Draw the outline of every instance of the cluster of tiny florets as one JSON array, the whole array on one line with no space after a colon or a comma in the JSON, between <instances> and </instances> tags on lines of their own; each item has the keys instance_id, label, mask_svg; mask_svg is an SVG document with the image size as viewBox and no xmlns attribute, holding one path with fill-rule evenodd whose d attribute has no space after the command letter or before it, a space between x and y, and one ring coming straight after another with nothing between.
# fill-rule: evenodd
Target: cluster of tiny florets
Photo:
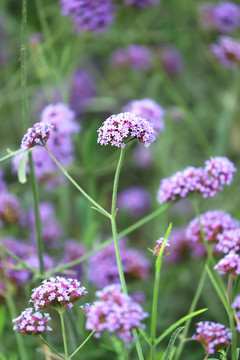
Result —
<instances>
[{"instance_id":1,"label":"cluster of tiny florets","mask_svg":"<svg viewBox=\"0 0 240 360\"><path fill-rule=\"evenodd\" d=\"M222 252L226 254L231 251L238 252L239 252L240 248L240 228L237 228L237 229L226 231L225 231L221 234L218 235L217 240L218 238L218 242L216 245L216 250L220 252Z\"/></svg>"},{"instance_id":2,"label":"cluster of tiny florets","mask_svg":"<svg viewBox=\"0 0 240 360\"><path fill-rule=\"evenodd\" d=\"M218 271L221 275L228 275L232 274L236 276L240 274L240 256L233 251L231 251L221 259L219 261L214 267L214 269Z\"/></svg>"},{"instance_id":3,"label":"cluster of tiny florets","mask_svg":"<svg viewBox=\"0 0 240 360\"><path fill-rule=\"evenodd\" d=\"M116 258L114 244L110 244L102 250L95 254L89 259L88 274L88 278L93 284L99 288L113 284L120 283L118 268ZM119 241L119 245L122 265L124 274L127 279L138 279L143 280L147 279L149 275L150 263L147 258L142 255L140 251L131 249L127 247L127 242L122 237Z\"/></svg>"},{"instance_id":4,"label":"cluster of tiny florets","mask_svg":"<svg viewBox=\"0 0 240 360\"><path fill-rule=\"evenodd\" d=\"M155 140L156 134L154 130L152 125L146 120L137 116L134 113L127 112L114 115L110 116L102 125L98 130L98 142L102 145L106 145L110 144L113 146L125 148L125 144L124 140L128 140L130 137L136 138L141 142L147 147Z\"/></svg>"},{"instance_id":5,"label":"cluster of tiny florets","mask_svg":"<svg viewBox=\"0 0 240 360\"><path fill-rule=\"evenodd\" d=\"M213 354L218 351L227 347L230 343L232 335L229 329L227 328L223 325L219 323L209 322L211 321L204 321L206 322L201 322L197 323L197 326L196 333L193 337L193 339L200 342L204 348L209 354Z\"/></svg>"},{"instance_id":6,"label":"cluster of tiny florets","mask_svg":"<svg viewBox=\"0 0 240 360\"><path fill-rule=\"evenodd\" d=\"M87 293L85 287L82 287L80 282L75 279L69 279L57 276L56 278L51 278L44 280L40 286L34 289L30 300L34 305L35 310L43 309L49 307L66 307L70 308L73 307L73 303L77 301Z\"/></svg>"},{"instance_id":7,"label":"cluster of tiny florets","mask_svg":"<svg viewBox=\"0 0 240 360\"><path fill-rule=\"evenodd\" d=\"M95 0L60 0L62 7L62 14L70 16L75 25L76 31L80 33L87 31L94 33L100 33L106 31L113 22L114 20L114 7L111 0L103 0L99 1Z\"/></svg>"},{"instance_id":8,"label":"cluster of tiny florets","mask_svg":"<svg viewBox=\"0 0 240 360\"><path fill-rule=\"evenodd\" d=\"M211 242L218 243L218 236L226 231L236 229L239 227L239 222L235 219L229 214L223 211L217 210L212 211L208 211L203 214L201 214L199 218L194 218L189 224L186 229L186 236L189 241L198 242L203 241L200 227L198 222L200 221L201 226L207 242Z\"/></svg>"},{"instance_id":9,"label":"cluster of tiny florets","mask_svg":"<svg viewBox=\"0 0 240 360\"><path fill-rule=\"evenodd\" d=\"M52 331L51 327L46 324L51 320L50 314L46 313L34 312L34 308L26 308L21 314L20 316L12 320L13 323L15 323L13 330L15 330L23 334L28 335L39 335L47 331Z\"/></svg>"},{"instance_id":10,"label":"cluster of tiny florets","mask_svg":"<svg viewBox=\"0 0 240 360\"><path fill-rule=\"evenodd\" d=\"M237 66L240 62L240 41L227 36L223 36L218 39L218 43L214 44L212 44L210 49L213 54L220 62L223 66L232 68L236 68Z\"/></svg>"},{"instance_id":11,"label":"cluster of tiny florets","mask_svg":"<svg viewBox=\"0 0 240 360\"><path fill-rule=\"evenodd\" d=\"M133 113L138 116L147 120L151 123L152 123L154 130L158 133L164 130L165 126L164 119L165 111L158 103L151 99L146 98L146 99L139 100L135 100L126 105L123 109L123 111L125 111Z\"/></svg>"},{"instance_id":12,"label":"cluster of tiny florets","mask_svg":"<svg viewBox=\"0 0 240 360\"><path fill-rule=\"evenodd\" d=\"M21 147L21 148L25 150L33 147L37 145L44 146L49 138L51 133L54 129L54 127L49 123L40 122L35 124L34 125L34 126L28 129L22 140Z\"/></svg>"},{"instance_id":13,"label":"cluster of tiny florets","mask_svg":"<svg viewBox=\"0 0 240 360\"><path fill-rule=\"evenodd\" d=\"M203 168L188 167L183 170L178 172L169 178L162 179L158 193L158 200L160 204L168 201L186 197L188 193L196 192L201 194L203 198L214 197L219 191L223 190L223 185L230 185L233 177L233 174L236 170L235 166L230 160L225 157L215 157L205 162L205 167Z\"/></svg>"},{"instance_id":14,"label":"cluster of tiny florets","mask_svg":"<svg viewBox=\"0 0 240 360\"><path fill-rule=\"evenodd\" d=\"M144 312L140 304L134 302L131 297L121 292L121 285L112 285L105 288L101 291L96 291L96 296L100 298L100 300L96 301L85 309L86 317L87 315L86 328L88 330L94 330L97 332L93 335L99 338L103 332L106 330L111 333L115 332L117 337L123 340L127 345L134 340L131 331L137 328L144 328L144 325L140 322L149 315L145 312Z\"/></svg>"},{"instance_id":15,"label":"cluster of tiny florets","mask_svg":"<svg viewBox=\"0 0 240 360\"><path fill-rule=\"evenodd\" d=\"M164 239L165 238L161 237L156 241L157 243L157 244L154 248L154 255L158 256L159 253L163 245ZM165 246L163 251L163 255L167 255L169 253L167 247L171 247L170 246L169 240L166 240L165 242Z\"/></svg>"}]
</instances>

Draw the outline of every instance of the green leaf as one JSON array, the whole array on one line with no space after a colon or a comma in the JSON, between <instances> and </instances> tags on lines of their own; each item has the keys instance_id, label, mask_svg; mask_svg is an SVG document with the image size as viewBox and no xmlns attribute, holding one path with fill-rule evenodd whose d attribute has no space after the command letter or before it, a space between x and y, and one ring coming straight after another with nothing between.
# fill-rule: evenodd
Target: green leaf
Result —
<instances>
[{"instance_id":1,"label":"green leaf","mask_svg":"<svg viewBox=\"0 0 240 360\"><path fill-rule=\"evenodd\" d=\"M222 302L224 306L227 313L229 313L229 306L227 300L225 296L222 292L217 282L214 277L214 276L207 265L206 266L206 270L211 281Z\"/></svg>"},{"instance_id":2,"label":"green leaf","mask_svg":"<svg viewBox=\"0 0 240 360\"><path fill-rule=\"evenodd\" d=\"M6 311L4 306L1 306L0 309L0 339L1 339L3 332L5 323Z\"/></svg>"},{"instance_id":3,"label":"green leaf","mask_svg":"<svg viewBox=\"0 0 240 360\"><path fill-rule=\"evenodd\" d=\"M14 151L14 152L8 149L7 152L10 154L3 156L4 157L0 158L0 162L4 161L14 156L23 151L24 150L20 149L16 151Z\"/></svg>"},{"instance_id":4,"label":"green leaf","mask_svg":"<svg viewBox=\"0 0 240 360\"><path fill-rule=\"evenodd\" d=\"M7 360L6 357L2 354L4 353L0 353L0 360Z\"/></svg>"},{"instance_id":5,"label":"green leaf","mask_svg":"<svg viewBox=\"0 0 240 360\"><path fill-rule=\"evenodd\" d=\"M151 340L147 334L143 329L139 328L138 330L139 332L143 337L147 343L151 346L152 346L151 341Z\"/></svg>"},{"instance_id":6,"label":"green leaf","mask_svg":"<svg viewBox=\"0 0 240 360\"><path fill-rule=\"evenodd\" d=\"M155 346L159 344L163 339L173 331L180 325L185 322L185 321L202 313L208 310L209 309L205 308L191 313L183 317L173 324L167 329L163 332L163 334L158 337L155 342Z\"/></svg>"},{"instance_id":7,"label":"green leaf","mask_svg":"<svg viewBox=\"0 0 240 360\"><path fill-rule=\"evenodd\" d=\"M164 360L169 360L173 350L174 344L179 334L184 328L185 327L181 327L176 330L175 331L172 335L169 342L165 355Z\"/></svg>"},{"instance_id":8,"label":"green leaf","mask_svg":"<svg viewBox=\"0 0 240 360\"><path fill-rule=\"evenodd\" d=\"M28 157L29 151L25 151L19 163L18 170L18 178L19 182L23 184L27 182L26 171Z\"/></svg>"}]
</instances>

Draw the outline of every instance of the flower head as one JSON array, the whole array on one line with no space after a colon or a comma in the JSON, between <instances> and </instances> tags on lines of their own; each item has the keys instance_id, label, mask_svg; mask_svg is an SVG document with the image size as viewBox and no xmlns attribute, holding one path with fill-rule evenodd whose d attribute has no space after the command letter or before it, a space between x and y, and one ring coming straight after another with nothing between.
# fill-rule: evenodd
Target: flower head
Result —
<instances>
[{"instance_id":1,"label":"flower head","mask_svg":"<svg viewBox=\"0 0 240 360\"><path fill-rule=\"evenodd\" d=\"M220 62L223 66L228 67L235 69L240 62L240 41L238 41L230 37L226 36L221 36L218 40L218 44L212 44L210 48L213 54Z\"/></svg>"},{"instance_id":2,"label":"flower head","mask_svg":"<svg viewBox=\"0 0 240 360\"><path fill-rule=\"evenodd\" d=\"M133 113L138 116L147 120L151 123L152 123L154 130L158 133L164 130L165 126L164 119L165 111L158 103L151 99L145 98L146 99L139 100L135 100L126 105L123 109L123 111L125 111Z\"/></svg>"},{"instance_id":3,"label":"flower head","mask_svg":"<svg viewBox=\"0 0 240 360\"><path fill-rule=\"evenodd\" d=\"M154 248L154 255L158 256L159 253L163 245L164 239L165 238L161 237L156 241L157 243L157 244ZM163 252L163 255L168 255L168 252L167 247L170 247L170 244L168 240L166 240L165 245Z\"/></svg>"},{"instance_id":4,"label":"flower head","mask_svg":"<svg viewBox=\"0 0 240 360\"><path fill-rule=\"evenodd\" d=\"M232 32L237 29L240 25L240 6L234 3L225 1L218 4L214 7L213 15L214 17L214 22L216 29L217 29L222 32L228 32L228 33Z\"/></svg>"},{"instance_id":5,"label":"flower head","mask_svg":"<svg viewBox=\"0 0 240 360\"><path fill-rule=\"evenodd\" d=\"M53 307L58 308L63 307L73 307L73 303L77 301L87 293L85 287L82 287L80 282L75 279L69 279L62 277L57 276L56 279L52 277L43 281L41 285L33 290L30 302L33 302L35 310L43 309L49 307Z\"/></svg>"},{"instance_id":6,"label":"flower head","mask_svg":"<svg viewBox=\"0 0 240 360\"><path fill-rule=\"evenodd\" d=\"M15 323L13 330L15 330L23 334L28 335L39 335L43 333L44 332L53 330L47 324L51 319L50 315L47 313L34 312L34 308L26 308L21 314L20 316L12 320L13 323Z\"/></svg>"},{"instance_id":7,"label":"flower head","mask_svg":"<svg viewBox=\"0 0 240 360\"><path fill-rule=\"evenodd\" d=\"M227 347L230 343L232 335L229 329L227 328L223 325L219 323L209 322L211 321L204 321L206 322L201 322L197 323L197 326L196 333L193 337L194 340L199 341L207 352L209 354L213 354L218 351Z\"/></svg>"},{"instance_id":8,"label":"flower head","mask_svg":"<svg viewBox=\"0 0 240 360\"><path fill-rule=\"evenodd\" d=\"M113 146L125 148L125 144L124 140L128 140L129 137L136 138L141 142L147 147L155 140L155 132L152 125L146 120L137 116L134 113L127 112L114 115L110 116L102 125L98 130L98 138L97 142L102 145L106 145L110 144Z\"/></svg>"},{"instance_id":9,"label":"flower head","mask_svg":"<svg viewBox=\"0 0 240 360\"><path fill-rule=\"evenodd\" d=\"M224 256L214 267L214 269L218 271L220 275L227 275L232 274L236 276L240 274L240 256L233 251L231 251L231 252Z\"/></svg>"},{"instance_id":10,"label":"flower head","mask_svg":"<svg viewBox=\"0 0 240 360\"><path fill-rule=\"evenodd\" d=\"M100 0L102 1L94 0L60 0L62 7L62 15L69 15L74 23L76 31L80 33L87 31L94 33L99 33L107 31L109 27L114 21L114 8L111 0Z\"/></svg>"},{"instance_id":11,"label":"flower head","mask_svg":"<svg viewBox=\"0 0 240 360\"><path fill-rule=\"evenodd\" d=\"M44 146L49 138L54 128L51 124L42 122L41 122L34 124L34 126L33 127L28 129L22 140L21 147L21 148L26 150L27 149L31 148L37 145Z\"/></svg>"},{"instance_id":12,"label":"flower head","mask_svg":"<svg viewBox=\"0 0 240 360\"><path fill-rule=\"evenodd\" d=\"M178 74L182 70L183 66L183 61L182 54L175 48L173 46L167 45L160 51L160 55L159 55L162 66L166 73L170 75L170 76L174 76Z\"/></svg>"},{"instance_id":13,"label":"flower head","mask_svg":"<svg viewBox=\"0 0 240 360\"><path fill-rule=\"evenodd\" d=\"M134 340L131 331L136 328L142 328L145 326L140 322L148 316L148 314L144 312L140 304L134 302L131 297L121 292L121 285L113 285L106 287L101 291L96 291L96 296L100 298L100 300L96 301L85 309L86 317L87 315L86 328L88 330L96 330L95 337L100 337L105 329L111 333L116 332L117 337L123 340L127 345Z\"/></svg>"},{"instance_id":14,"label":"flower head","mask_svg":"<svg viewBox=\"0 0 240 360\"><path fill-rule=\"evenodd\" d=\"M221 252L226 253L231 252L229 251L239 252L240 248L240 228L237 228L237 229L225 231L221 234L220 233L217 237L218 242L216 246L216 250Z\"/></svg>"}]
</instances>

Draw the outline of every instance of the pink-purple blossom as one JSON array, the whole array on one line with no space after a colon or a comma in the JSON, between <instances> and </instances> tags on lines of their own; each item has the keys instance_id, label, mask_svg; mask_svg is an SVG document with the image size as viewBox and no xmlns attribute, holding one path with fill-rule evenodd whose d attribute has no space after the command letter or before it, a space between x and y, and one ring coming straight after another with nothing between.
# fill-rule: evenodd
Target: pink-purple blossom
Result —
<instances>
[{"instance_id":1,"label":"pink-purple blossom","mask_svg":"<svg viewBox=\"0 0 240 360\"><path fill-rule=\"evenodd\" d=\"M229 329L223 325L222 324L208 321L203 321L205 322L200 322L196 324L197 326L196 333L192 338L197 341L200 342L208 354L213 354L217 352L222 349L224 349L229 345L231 341L232 335Z\"/></svg>"},{"instance_id":2,"label":"pink-purple blossom","mask_svg":"<svg viewBox=\"0 0 240 360\"><path fill-rule=\"evenodd\" d=\"M148 315L142 308L140 304L133 301L131 297L121 292L121 286L115 284L104 288L102 291L97 291L96 295L100 300L96 301L85 309L85 313L87 318L86 325L86 330L94 330L97 332L93 335L98 338L99 338L105 330L111 333L116 333L116 336L124 341L128 346L133 341L132 330L138 328L144 328L144 324L142 322Z\"/></svg>"},{"instance_id":3,"label":"pink-purple blossom","mask_svg":"<svg viewBox=\"0 0 240 360\"><path fill-rule=\"evenodd\" d=\"M133 218L134 217L138 217L144 214L150 207L151 202L151 198L149 192L145 189L142 187L138 186L135 186L128 188L120 192L117 198L117 207L121 210L127 210Z\"/></svg>"},{"instance_id":4,"label":"pink-purple blossom","mask_svg":"<svg viewBox=\"0 0 240 360\"><path fill-rule=\"evenodd\" d=\"M238 66L240 62L240 41L232 38L228 36L222 36L218 39L218 43L215 43L210 46L210 49L213 54L220 62L224 67L228 67L233 69L237 68L237 64Z\"/></svg>"},{"instance_id":5,"label":"pink-purple blossom","mask_svg":"<svg viewBox=\"0 0 240 360\"><path fill-rule=\"evenodd\" d=\"M74 279L61 277L57 276L56 278L52 277L43 281L41 285L34 289L32 291L30 302L32 302L36 311L49 307L60 308L73 308L73 303L77 301L87 293L86 289L81 284L78 280Z\"/></svg>"},{"instance_id":6,"label":"pink-purple blossom","mask_svg":"<svg viewBox=\"0 0 240 360\"><path fill-rule=\"evenodd\" d=\"M157 244L154 248L154 255L158 256L159 253L163 245L164 239L165 238L161 237L157 240L156 239ZM170 245L169 240L166 240L163 252L163 255L168 255L169 252L167 248L171 246Z\"/></svg>"},{"instance_id":7,"label":"pink-purple blossom","mask_svg":"<svg viewBox=\"0 0 240 360\"><path fill-rule=\"evenodd\" d=\"M164 121L165 111L162 106L161 107L158 103L151 99L147 98L144 99L132 101L125 106L124 105L123 111L128 112L134 113L135 115L145 119L149 121L153 126L154 130L158 133L159 133L165 129L165 125Z\"/></svg>"},{"instance_id":8,"label":"pink-purple blossom","mask_svg":"<svg viewBox=\"0 0 240 360\"><path fill-rule=\"evenodd\" d=\"M146 147L150 146L155 139L156 135L152 125L146 120L135 115L135 114L129 112L119 113L120 114L110 116L107 120L106 119L98 130L98 138L97 142L102 145L106 145L110 144L113 146L124 148L126 144L125 141L129 140L129 138L135 138L139 140Z\"/></svg>"},{"instance_id":9,"label":"pink-purple blossom","mask_svg":"<svg viewBox=\"0 0 240 360\"><path fill-rule=\"evenodd\" d=\"M39 335L43 333L48 331L52 331L52 328L46 324L51 320L50 314L46 313L34 312L34 308L26 308L21 314L20 316L12 320L13 323L15 323L13 330L14 330L26 335Z\"/></svg>"},{"instance_id":10,"label":"pink-purple blossom","mask_svg":"<svg viewBox=\"0 0 240 360\"><path fill-rule=\"evenodd\" d=\"M51 134L54 130L54 128L50 123L46 123L40 122L35 124L34 125L34 126L28 129L22 140L21 147L23 150L29 149L37 145L42 146L46 145L47 142Z\"/></svg>"},{"instance_id":11,"label":"pink-purple blossom","mask_svg":"<svg viewBox=\"0 0 240 360\"><path fill-rule=\"evenodd\" d=\"M179 171L169 178L162 179L158 193L158 201L160 204L168 201L186 197L189 193L196 192L201 194L203 198L214 197L219 191L223 190L223 185L230 185L233 177L233 173L237 170L234 165L227 157L214 157L205 162L205 167L203 168L187 167L185 170Z\"/></svg>"},{"instance_id":12,"label":"pink-purple blossom","mask_svg":"<svg viewBox=\"0 0 240 360\"><path fill-rule=\"evenodd\" d=\"M182 55L177 49L170 45L166 45L160 50L159 57L163 68L168 75L173 76L174 76L180 73L183 67L183 59Z\"/></svg>"},{"instance_id":13,"label":"pink-purple blossom","mask_svg":"<svg viewBox=\"0 0 240 360\"><path fill-rule=\"evenodd\" d=\"M152 61L152 55L149 49L143 45L131 44L124 48L119 48L113 52L112 56L111 57L111 63L113 67L120 68L130 68L137 71L144 71L149 69L151 65Z\"/></svg>"},{"instance_id":14,"label":"pink-purple blossom","mask_svg":"<svg viewBox=\"0 0 240 360\"><path fill-rule=\"evenodd\" d=\"M231 2L223 1L225 2L221 2L214 7L213 16L214 14L214 24L216 29L222 32L227 32L229 33L235 31L240 25L240 6L235 3Z\"/></svg>"},{"instance_id":15,"label":"pink-purple blossom","mask_svg":"<svg viewBox=\"0 0 240 360\"><path fill-rule=\"evenodd\" d=\"M218 271L220 275L228 275L232 274L236 276L240 274L240 256L233 251L231 251L221 259L219 261L214 267L214 269Z\"/></svg>"},{"instance_id":16,"label":"pink-purple blossom","mask_svg":"<svg viewBox=\"0 0 240 360\"><path fill-rule=\"evenodd\" d=\"M231 251L238 252L239 252L240 248L240 228L235 229L226 231L225 231L217 236L218 243L216 245L216 250L220 252L227 253Z\"/></svg>"}]
</instances>

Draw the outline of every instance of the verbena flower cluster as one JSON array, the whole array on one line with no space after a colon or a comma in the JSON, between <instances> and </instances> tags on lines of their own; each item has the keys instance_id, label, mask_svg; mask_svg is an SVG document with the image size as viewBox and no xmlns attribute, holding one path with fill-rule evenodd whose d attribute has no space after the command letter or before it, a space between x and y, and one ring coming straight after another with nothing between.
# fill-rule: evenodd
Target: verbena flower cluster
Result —
<instances>
[{"instance_id":1,"label":"verbena flower cluster","mask_svg":"<svg viewBox=\"0 0 240 360\"><path fill-rule=\"evenodd\" d=\"M73 146L72 135L80 132L81 128L75 119L75 113L65 104L61 103L46 105L41 114L41 124L49 124L55 128L53 132L48 140L47 145L49 149L60 163L66 168L73 160L74 144ZM53 161L50 156L46 156L46 150L39 146L35 146L32 151L35 168L36 179L45 181L49 187L53 187L63 181L63 176L58 175L59 171L56 165ZM21 153L15 157L13 161L13 168L14 172L17 172L18 166L22 155Z\"/></svg>"},{"instance_id":2,"label":"verbena flower cluster","mask_svg":"<svg viewBox=\"0 0 240 360\"><path fill-rule=\"evenodd\" d=\"M37 288L33 289L30 302L32 302L36 311L42 309L49 307L56 307L54 308L66 307L70 308L74 306L72 304L88 293L87 292L84 286L83 288L78 280L69 278L69 279L62 277L57 276L56 278L52 277L43 281L41 285Z\"/></svg>"},{"instance_id":3,"label":"verbena flower cluster","mask_svg":"<svg viewBox=\"0 0 240 360\"><path fill-rule=\"evenodd\" d=\"M200 229L199 222L200 221L201 226L205 236L205 240L208 242L218 243L220 234L225 233L225 231L236 229L239 227L239 222L235 219L229 214L223 211L217 210L212 211L208 211L205 213L200 215L199 220L196 216L189 224L186 229L186 236L188 240L195 242L199 242L203 241L202 236Z\"/></svg>"},{"instance_id":4,"label":"verbena flower cluster","mask_svg":"<svg viewBox=\"0 0 240 360\"><path fill-rule=\"evenodd\" d=\"M143 45L131 44L124 48L119 48L115 50L111 57L111 62L112 66L119 68L130 68L134 70L141 71L147 70L150 68L152 61L152 55L149 49Z\"/></svg>"},{"instance_id":5,"label":"verbena flower cluster","mask_svg":"<svg viewBox=\"0 0 240 360\"><path fill-rule=\"evenodd\" d=\"M240 228L237 228L237 229L225 231L217 236L218 243L216 245L216 249L217 251L225 253L225 254L231 252L229 251L239 252L240 248Z\"/></svg>"},{"instance_id":6,"label":"verbena flower cluster","mask_svg":"<svg viewBox=\"0 0 240 360\"><path fill-rule=\"evenodd\" d=\"M114 7L111 0L100 0L102 1L94 0L60 0L62 7L62 15L69 15L75 26L76 31L80 33L87 31L94 33L99 33L107 31L109 27L114 21Z\"/></svg>"},{"instance_id":7,"label":"verbena flower cluster","mask_svg":"<svg viewBox=\"0 0 240 360\"><path fill-rule=\"evenodd\" d=\"M223 190L223 185L230 185L233 177L233 173L237 170L234 165L227 157L215 157L205 162L205 167L203 168L188 167L183 170L178 172L169 178L162 179L158 193L158 201L160 204L168 201L186 197L189 193L196 192L201 194L203 198L214 197L219 191Z\"/></svg>"},{"instance_id":8,"label":"verbena flower cluster","mask_svg":"<svg viewBox=\"0 0 240 360\"><path fill-rule=\"evenodd\" d=\"M152 125L146 120L135 115L135 114L129 112L119 113L120 114L110 116L102 125L98 130L98 138L97 142L102 145L106 145L110 144L113 146L125 148L125 141L132 137L133 138L137 138L144 146L149 147L156 137L155 132Z\"/></svg>"},{"instance_id":9,"label":"verbena flower cluster","mask_svg":"<svg viewBox=\"0 0 240 360\"><path fill-rule=\"evenodd\" d=\"M214 269L218 271L221 275L229 275L231 274L236 276L240 274L240 256L233 251L231 251L221 259L219 261L214 267Z\"/></svg>"},{"instance_id":10,"label":"verbena flower cluster","mask_svg":"<svg viewBox=\"0 0 240 360\"><path fill-rule=\"evenodd\" d=\"M235 69L240 62L240 41L227 36L223 36L218 39L218 43L214 44L211 45L210 49L213 54L220 62L223 66L228 67Z\"/></svg>"},{"instance_id":11,"label":"verbena flower cluster","mask_svg":"<svg viewBox=\"0 0 240 360\"><path fill-rule=\"evenodd\" d=\"M211 321L204 321L206 322L201 322L197 323L197 326L196 333L193 337L194 340L199 341L207 352L209 354L213 354L218 351L227 347L230 343L232 335L229 329L227 328L223 325L219 323L209 322Z\"/></svg>"},{"instance_id":12,"label":"verbena flower cluster","mask_svg":"<svg viewBox=\"0 0 240 360\"><path fill-rule=\"evenodd\" d=\"M34 126L28 129L26 134L24 136L21 143L21 148L25 150L33 147L37 145L42 146L44 146L47 142L50 136L51 132L53 132L54 128L50 123L46 123L41 122L34 124Z\"/></svg>"},{"instance_id":13,"label":"verbena flower cluster","mask_svg":"<svg viewBox=\"0 0 240 360\"><path fill-rule=\"evenodd\" d=\"M157 244L154 248L154 255L158 256L161 249L163 245L164 239L165 238L161 237L157 240L156 239ZM164 249L163 251L163 255L168 255L169 251L168 251L167 247L171 247L170 246L169 240L166 240Z\"/></svg>"},{"instance_id":14,"label":"verbena flower cluster","mask_svg":"<svg viewBox=\"0 0 240 360\"><path fill-rule=\"evenodd\" d=\"M149 121L153 126L154 130L158 133L159 133L165 129L165 125L164 120L165 110L158 103L151 99L147 98L139 100L135 100L127 104L123 109L123 111L134 113L136 115Z\"/></svg>"},{"instance_id":15,"label":"verbena flower cluster","mask_svg":"<svg viewBox=\"0 0 240 360\"><path fill-rule=\"evenodd\" d=\"M128 210L132 217L136 217L140 216L146 212L150 207L151 202L151 198L149 192L145 189L141 187L135 186L134 186L120 192L117 198L117 207L122 210Z\"/></svg>"},{"instance_id":16,"label":"verbena flower cluster","mask_svg":"<svg viewBox=\"0 0 240 360\"><path fill-rule=\"evenodd\" d=\"M204 4L203 6L199 7L200 23L201 26L206 29L214 29L224 33L230 33L236 30L240 25L240 7L236 3L230 2L221 2L217 4Z\"/></svg>"},{"instance_id":17,"label":"verbena flower cluster","mask_svg":"<svg viewBox=\"0 0 240 360\"><path fill-rule=\"evenodd\" d=\"M118 268L116 258L114 244L109 244L107 247L90 257L88 267L88 278L93 284L99 288L103 288L105 286L117 283L120 283ZM125 239L119 239L119 245L122 264L125 277L130 280L135 279L143 280L147 279L149 275L150 263L139 251L127 248L127 244Z\"/></svg>"},{"instance_id":18,"label":"verbena flower cluster","mask_svg":"<svg viewBox=\"0 0 240 360\"><path fill-rule=\"evenodd\" d=\"M28 335L39 335L47 331L51 331L52 329L51 327L46 324L51 320L50 314L46 313L34 312L34 308L26 308L21 314L20 316L12 320L13 323L15 323L13 330L15 330L23 334Z\"/></svg>"},{"instance_id":19,"label":"verbena flower cluster","mask_svg":"<svg viewBox=\"0 0 240 360\"><path fill-rule=\"evenodd\" d=\"M148 316L148 315L138 303L134 302L131 297L121 292L121 285L112 285L105 288L101 291L97 291L96 295L100 300L96 301L90 306L86 308L85 312L87 317L86 326L87 330L96 330L95 337L100 337L102 333L106 330L111 333L115 332L117 337L123 340L127 345L134 340L131 331L137 328L144 328L144 325L140 322Z\"/></svg>"}]
</instances>

